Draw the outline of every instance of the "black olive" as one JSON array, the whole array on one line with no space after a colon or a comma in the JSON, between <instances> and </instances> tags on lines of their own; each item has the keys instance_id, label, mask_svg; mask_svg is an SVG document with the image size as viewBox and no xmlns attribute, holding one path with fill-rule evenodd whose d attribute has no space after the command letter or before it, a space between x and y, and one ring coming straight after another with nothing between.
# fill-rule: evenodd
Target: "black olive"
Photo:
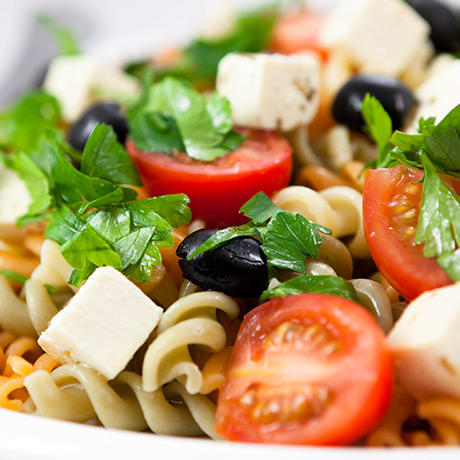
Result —
<instances>
[{"instance_id":1,"label":"black olive","mask_svg":"<svg viewBox=\"0 0 460 460\"><path fill-rule=\"evenodd\" d=\"M460 50L460 34L459 19L457 13L452 10L447 4L434 0L411 0L410 4L417 12L421 16L428 22L431 28L431 32L430 37L434 44L436 49L441 52L455 53Z\"/></svg>"},{"instance_id":2,"label":"black olive","mask_svg":"<svg viewBox=\"0 0 460 460\"><path fill-rule=\"evenodd\" d=\"M110 102L102 102L90 107L69 130L68 135L68 141L76 150L83 151L85 145L95 126L99 123L104 123L112 126L120 143L124 144L128 131L128 124L120 106L116 103Z\"/></svg>"},{"instance_id":3,"label":"black olive","mask_svg":"<svg viewBox=\"0 0 460 460\"><path fill-rule=\"evenodd\" d=\"M261 249L260 243L255 238L244 237L233 240L221 247L203 253L190 260L186 259L193 251L217 231L216 229L204 229L192 233L185 238L177 249L176 254L180 257L179 264L183 272L183 276L204 290L216 290L231 296L245 298L252 298L259 297L263 290L267 288L268 282L268 268L266 256Z\"/></svg>"},{"instance_id":4,"label":"black olive","mask_svg":"<svg viewBox=\"0 0 460 460\"><path fill-rule=\"evenodd\" d=\"M362 74L354 77L347 82L338 92L334 100L332 107L332 112L335 119L340 123L355 131L363 131L364 122L361 115L361 105L366 93L369 93L378 99L390 116L393 124L393 129L399 129L403 128L405 118L409 111L416 105L417 101L411 90L402 82L396 78L384 75Z\"/></svg>"}]
</instances>

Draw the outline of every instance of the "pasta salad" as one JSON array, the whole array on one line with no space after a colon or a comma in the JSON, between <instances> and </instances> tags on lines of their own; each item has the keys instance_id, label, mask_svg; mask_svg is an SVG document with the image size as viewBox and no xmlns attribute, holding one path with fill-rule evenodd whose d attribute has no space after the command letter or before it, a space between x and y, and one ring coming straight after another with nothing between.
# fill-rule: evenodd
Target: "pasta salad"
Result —
<instances>
[{"instance_id":1,"label":"pasta salad","mask_svg":"<svg viewBox=\"0 0 460 460\"><path fill-rule=\"evenodd\" d=\"M40 88L31 89L0 113L0 407L56 419L157 434L268 444L391 447L460 444L460 343L457 331L460 270L460 160L460 94L458 88L460 36L457 11L435 0L341 0L326 14L299 2L231 12L186 45L162 50L143 60L114 67L81 52L71 33L45 15L39 20L55 38L61 52L50 64Z\"/></svg>"}]
</instances>

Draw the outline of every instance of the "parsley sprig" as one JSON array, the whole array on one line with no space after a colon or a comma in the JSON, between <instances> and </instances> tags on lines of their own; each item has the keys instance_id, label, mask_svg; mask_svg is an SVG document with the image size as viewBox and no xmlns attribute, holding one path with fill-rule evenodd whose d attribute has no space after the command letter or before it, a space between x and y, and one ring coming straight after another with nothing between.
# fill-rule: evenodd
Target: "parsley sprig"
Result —
<instances>
[{"instance_id":1,"label":"parsley sprig","mask_svg":"<svg viewBox=\"0 0 460 460\"><path fill-rule=\"evenodd\" d=\"M26 183L32 199L27 214L18 219L18 225L23 225L36 221L49 220L44 236L57 242L64 257L74 268L69 283L79 286L98 266L113 266L138 282L147 282L154 266L161 263L160 247L173 245L172 228L190 223L191 215L188 198L183 194L136 200L137 194L133 186L141 185L139 173L111 127L103 124L97 125L86 144L81 159L80 171L76 169L68 159L69 146L59 128L59 108L54 99L45 93L37 92L29 95L0 115L0 130L3 134L0 141L8 153L2 155L2 161L9 167L14 169ZM37 106L48 110L35 112Z\"/></svg>"},{"instance_id":2,"label":"parsley sprig","mask_svg":"<svg viewBox=\"0 0 460 460\"><path fill-rule=\"evenodd\" d=\"M411 134L397 131L392 134L388 124L388 115L375 97L367 95L362 104L362 111L367 130L379 146L379 158L368 166L380 168L402 164L412 168L423 169L423 186L421 206L417 229L414 240L418 244L423 244L424 257L435 259L454 282L460 281L460 225L460 197L440 179L440 174L446 174L460 179L460 105L454 108L437 125L434 118L419 120L418 134Z\"/></svg>"},{"instance_id":3,"label":"parsley sprig","mask_svg":"<svg viewBox=\"0 0 460 460\"><path fill-rule=\"evenodd\" d=\"M9 107L0 114L0 147L8 151L15 150L22 150L29 151L37 148L39 142L42 136L45 131L57 129L61 120L61 111L58 103L55 97L41 90L33 90L23 94Z\"/></svg>"},{"instance_id":4,"label":"parsley sprig","mask_svg":"<svg viewBox=\"0 0 460 460\"><path fill-rule=\"evenodd\" d=\"M62 25L49 15L44 13L38 14L38 22L51 34L54 39L60 55L76 55L81 53L80 45L73 32L68 28Z\"/></svg>"},{"instance_id":5,"label":"parsley sprig","mask_svg":"<svg viewBox=\"0 0 460 460\"><path fill-rule=\"evenodd\" d=\"M212 161L236 149L244 141L244 136L233 130L233 124L231 120L231 108L228 100L216 92L208 99L187 83L172 77L167 77L157 83L151 84L148 80L138 102L128 110L128 119L130 126L130 136L138 148L147 152L159 152L171 155L176 152L185 151L192 159L208 162Z\"/></svg>"},{"instance_id":6,"label":"parsley sprig","mask_svg":"<svg viewBox=\"0 0 460 460\"><path fill-rule=\"evenodd\" d=\"M61 245L61 253L74 269L69 283L78 285L85 279L99 266L111 266L124 272L126 276L140 282L148 282L153 266L161 263L160 247L173 246L172 228L190 223L191 215L188 207L189 199L183 194L177 194L150 198L145 200L124 202L115 206L109 205L83 215L77 215L67 206L61 206L53 212L45 236Z\"/></svg>"},{"instance_id":7,"label":"parsley sprig","mask_svg":"<svg viewBox=\"0 0 460 460\"><path fill-rule=\"evenodd\" d=\"M264 290L259 300L263 302L277 298L306 293L310 293L334 295L348 299L357 303L360 303L358 295L352 283L338 276L320 275L301 275L285 282L273 288Z\"/></svg>"},{"instance_id":8,"label":"parsley sprig","mask_svg":"<svg viewBox=\"0 0 460 460\"><path fill-rule=\"evenodd\" d=\"M320 233L331 234L331 230L325 227L310 221L300 214L293 214L280 208L273 203L264 192L259 192L241 207L240 212L250 219L249 223L220 230L198 247L189 257L190 259L204 252L221 246L236 238L251 236L257 237L262 243L261 247L267 257L267 262L272 275L277 268L291 270L304 274L306 270L306 257L319 257L319 247L322 241Z\"/></svg>"}]
</instances>

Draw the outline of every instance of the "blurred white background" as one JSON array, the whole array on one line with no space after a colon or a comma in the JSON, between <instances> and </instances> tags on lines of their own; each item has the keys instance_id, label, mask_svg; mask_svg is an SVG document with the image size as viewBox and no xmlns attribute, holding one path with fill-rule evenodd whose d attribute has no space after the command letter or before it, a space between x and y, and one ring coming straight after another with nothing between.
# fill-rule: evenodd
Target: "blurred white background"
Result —
<instances>
[{"instance_id":1,"label":"blurred white background","mask_svg":"<svg viewBox=\"0 0 460 460\"><path fill-rule=\"evenodd\" d=\"M119 60L127 57L138 58L148 55L153 50L172 43L182 43L197 34L213 16L216 9L233 5L239 8L246 8L256 5L271 3L271 0L0 0L0 106L4 105L20 91L40 81L47 63L56 51L53 41L49 35L37 22L37 15L42 12L48 12L57 20L74 31L83 49L106 59ZM325 7L334 0L309 0L321 7Z\"/></svg>"},{"instance_id":2,"label":"blurred white background","mask_svg":"<svg viewBox=\"0 0 460 460\"><path fill-rule=\"evenodd\" d=\"M110 60L118 61L129 57L133 59L140 58L151 54L153 50L172 44L184 42L198 33L212 18L218 8L234 5L239 8L246 8L256 5L271 3L271 0L0 0L0 107L6 104L19 92L39 82L49 61L56 52L54 42L47 32L37 23L38 13L47 12L62 24L74 31L83 50ZM312 7L326 10L335 0L307 0ZM453 4L460 5L460 0L443 0Z\"/></svg>"}]
</instances>

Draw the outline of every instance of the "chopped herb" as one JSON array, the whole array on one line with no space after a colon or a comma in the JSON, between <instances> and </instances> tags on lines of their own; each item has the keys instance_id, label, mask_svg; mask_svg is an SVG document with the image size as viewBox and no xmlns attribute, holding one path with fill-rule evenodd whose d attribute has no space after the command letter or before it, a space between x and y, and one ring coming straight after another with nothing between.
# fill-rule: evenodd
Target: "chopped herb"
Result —
<instances>
[{"instance_id":1,"label":"chopped herb","mask_svg":"<svg viewBox=\"0 0 460 460\"><path fill-rule=\"evenodd\" d=\"M279 16L279 7L273 6L258 9L242 13L237 19L233 28L226 36L213 40L200 38L192 42L184 48L178 62L174 67L166 69L157 69L158 76L169 75L184 79L190 82L200 84L213 81L216 76L219 61L227 54L231 52L259 52L265 50L270 39L272 30L276 20ZM126 68L126 71L142 79L151 68L150 62L136 62Z\"/></svg>"},{"instance_id":2,"label":"chopped herb","mask_svg":"<svg viewBox=\"0 0 460 460\"><path fill-rule=\"evenodd\" d=\"M26 280L29 278L16 272L11 271L7 269L1 269L0 271L0 275L2 275L6 278L12 281L16 282L20 284L25 284Z\"/></svg>"},{"instance_id":3,"label":"chopped herb","mask_svg":"<svg viewBox=\"0 0 460 460\"><path fill-rule=\"evenodd\" d=\"M0 275L2 275L6 278L12 281L16 282L20 284L25 284L26 282L29 278L16 272L8 270L9 269L1 269L0 271ZM57 291L57 287L45 283L44 286L48 293L49 294L51 295Z\"/></svg>"},{"instance_id":4,"label":"chopped herb","mask_svg":"<svg viewBox=\"0 0 460 460\"><path fill-rule=\"evenodd\" d=\"M122 268L122 261L120 256L90 225L79 222L79 229L71 228L75 231L72 237L61 243L60 251L69 264L77 270L81 270L85 268L88 261L97 266L111 266L118 269ZM51 237L54 233L45 232L45 237ZM50 222L52 223L54 219L54 214Z\"/></svg>"},{"instance_id":5,"label":"chopped herb","mask_svg":"<svg viewBox=\"0 0 460 460\"><path fill-rule=\"evenodd\" d=\"M96 267L108 265L121 270L128 276L133 276L136 281L145 282L149 279L152 269L152 265L161 263L161 255L157 246L172 246L174 241L171 234L173 227L169 222L179 225L188 224L192 218L188 205L189 200L184 194L176 194L108 206L79 217L68 207L62 206L54 211L46 231L45 236L61 244L61 252L74 269L70 282L79 283L92 273Z\"/></svg>"},{"instance_id":6,"label":"chopped herb","mask_svg":"<svg viewBox=\"0 0 460 460\"><path fill-rule=\"evenodd\" d=\"M276 214L283 210L273 203L265 193L258 193L240 208L240 212L253 221L254 224L259 225L263 225L269 220L276 216Z\"/></svg>"},{"instance_id":7,"label":"chopped herb","mask_svg":"<svg viewBox=\"0 0 460 460\"><path fill-rule=\"evenodd\" d=\"M120 186L124 184L129 185L140 185L139 174L125 150L116 140L116 136L110 126L100 125L92 133L85 148L82 159L82 170L78 172L67 159L64 153L66 148L62 135L56 131L49 131L41 136L38 148L28 155L22 152L12 154L6 157L6 164L18 172L27 185L33 199L27 214L19 219L18 223L23 224L35 220L39 220L52 208L58 207L61 203L74 207L81 207L78 212L82 214L90 207L96 208L135 199L136 195L134 189Z\"/></svg>"},{"instance_id":8,"label":"chopped herb","mask_svg":"<svg viewBox=\"0 0 460 460\"><path fill-rule=\"evenodd\" d=\"M339 296L355 302L359 303L359 298L352 284L344 279L336 276L316 275L302 275L283 283L272 289L265 290L259 299L261 303L275 298L285 297L291 295L307 293L327 294Z\"/></svg>"},{"instance_id":9,"label":"chopped herb","mask_svg":"<svg viewBox=\"0 0 460 460\"><path fill-rule=\"evenodd\" d=\"M167 153L177 151L184 151L185 147L182 141L181 135L175 121L172 117L156 113L144 112L132 113L130 120L130 137L136 143L136 147L145 152L163 152Z\"/></svg>"},{"instance_id":10,"label":"chopped herb","mask_svg":"<svg viewBox=\"0 0 460 460\"><path fill-rule=\"evenodd\" d=\"M112 127L104 124L99 124L93 130L84 148L81 165L81 172L91 177L96 177L110 182L117 185L142 185L138 171L123 146L117 141L117 137Z\"/></svg>"},{"instance_id":11,"label":"chopped herb","mask_svg":"<svg viewBox=\"0 0 460 460\"><path fill-rule=\"evenodd\" d=\"M454 282L460 281L460 271L456 264L460 257L457 249L460 244L460 197L442 182L438 174L447 174L460 179L460 104L445 116L436 126L434 118L424 119L419 119L419 132L415 134L410 134L397 131L388 138L391 148L385 147L384 151L375 164L379 168L402 164L412 168L424 169L422 199L417 229L414 240L418 244L423 244L423 253L426 258L436 258L440 265ZM374 138L378 138L379 145L384 145L388 130L385 126L379 131L379 124L371 122L382 117L383 108L378 101L367 98L363 104L363 110L369 115L364 119L368 125L368 130Z\"/></svg>"},{"instance_id":12,"label":"chopped herb","mask_svg":"<svg viewBox=\"0 0 460 460\"><path fill-rule=\"evenodd\" d=\"M240 208L240 212L244 211L245 215L252 218L251 222L235 227L230 227L217 232L196 249L189 257L190 259L206 251L219 247L236 238L247 236L256 236L262 243L261 247L267 257L268 266L271 271L276 268L290 269L300 273L306 273L306 257L317 257L321 239L320 232L324 234L330 234L331 230L310 221L300 214L293 214L283 210L275 205L263 192L259 192ZM263 208L264 202L267 206Z\"/></svg>"},{"instance_id":13,"label":"chopped herb","mask_svg":"<svg viewBox=\"0 0 460 460\"><path fill-rule=\"evenodd\" d=\"M57 22L50 16L46 14L39 14L38 19L39 23L52 35L56 43L60 55L76 55L81 53L80 48L78 42L73 33L68 28L64 27Z\"/></svg>"},{"instance_id":14,"label":"chopped herb","mask_svg":"<svg viewBox=\"0 0 460 460\"><path fill-rule=\"evenodd\" d=\"M362 107L361 111L363 119L365 122L365 129L368 133L376 142L379 150L378 158L373 163L373 167L383 168L386 164L388 151L391 149L391 144L389 144L389 140L393 132L391 118L377 99L373 96L367 93L362 103Z\"/></svg>"},{"instance_id":15,"label":"chopped herb","mask_svg":"<svg viewBox=\"0 0 460 460\"><path fill-rule=\"evenodd\" d=\"M24 94L10 107L0 114L0 147L9 151L29 151L37 147L42 136L47 130L56 129L61 119L61 112L57 100L49 94L41 90L35 90Z\"/></svg>"},{"instance_id":16,"label":"chopped herb","mask_svg":"<svg viewBox=\"0 0 460 460\"><path fill-rule=\"evenodd\" d=\"M455 251L445 253L440 256L437 260L439 264L453 281L460 281L460 249L456 249Z\"/></svg>"},{"instance_id":17,"label":"chopped herb","mask_svg":"<svg viewBox=\"0 0 460 460\"><path fill-rule=\"evenodd\" d=\"M123 146L118 142L111 126L101 124L94 129L85 147L81 160L81 171L77 170L67 159L68 146L61 132L56 129L46 130L39 135L36 144L28 147L26 152L20 151L1 155L6 165L16 170L27 185L31 193L32 201L27 213L18 220L19 225L45 219L49 222L44 236L57 242L64 257L73 268L69 282L78 286L99 266L113 266L139 282L146 282L149 278L154 264L161 263L160 246L172 246L174 241L171 233L174 227L190 223L191 213L188 206L189 200L184 194L171 195L136 201L137 192L129 185L140 185L139 174Z\"/></svg>"},{"instance_id":18,"label":"chopped herb","mask_svg":"<svg viewBox=\"0 0 460 460\"><path fill-rule=\"evenodd\" d=\"M232 129L231 112L230 103L216 92L208 99L185 82L171 77L167 77L161 81L149 86L141 95L138 103L128 111L131 137L140 150L170 154L185 150L190 157L196 160L210 162L237 148L245 138Z\"/></svg>"},{"instance_id":19,"label":"chopped herb","mask_svg":"<svg viewBox=\"0 0 460 460\"><path fill-rule=\"evenodd\" d=\"M28 215L19 218L18 225L23 225L30 222L32 216L38 216L47 211L51 205L51 197L48 179L41 169L36 165L30 156L23 152L19 152L11 155L4 155L3 159L6 165L17 172L19 176L25 183L31 198L31 202L28 208Z\"/></svg>"},{"instance_id":20,"label":"chopped herb","mask_svg":"<svg viewBox=\"0 0 460 460\"><path fill-rule=\"evenodd\" d=\"M422 197L421 209L414 241L419 244L424 243L424 254L426 258L435 257L439 257L444 254L454 251L460 242L460 197L450 190L442 181L437 174L435 169L425 153L423 153L420 158L424 168L424 173Z\"/></svg>"}]
</instances>

